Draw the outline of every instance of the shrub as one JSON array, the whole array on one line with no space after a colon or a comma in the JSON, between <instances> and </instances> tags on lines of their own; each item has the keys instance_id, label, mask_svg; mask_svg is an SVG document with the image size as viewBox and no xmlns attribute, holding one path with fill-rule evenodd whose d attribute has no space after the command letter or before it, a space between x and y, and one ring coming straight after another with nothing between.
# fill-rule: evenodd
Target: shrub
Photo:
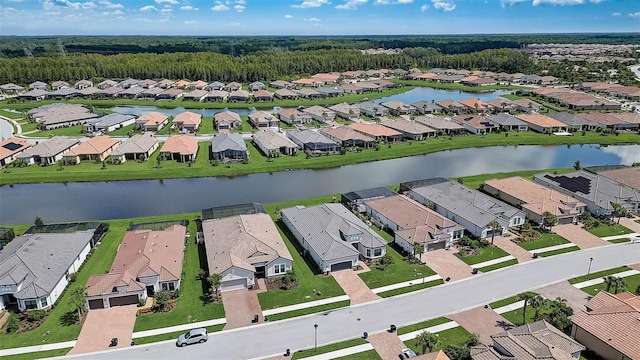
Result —
<instances>
[{"instance_id":1,"label":"shrub","mask_svg":"<svg viewBox=\"0 0 640 360\"><path fill-rule=\"evenodd\" d=\"M45 315L45 311L43 310L29 310L27 313L27 320L31 322L36 322L43 319Z\"/></svg>"},{"instance_id":2,"label":"shrub","mask_svg":"<svg viewBox=\"0 0 640 360\"><path fill-rule=\"evenodd\" d=\"M6 333L13 333L17 331L19 327L19 320L17 315L13 313L10 313L9 317L5 326Z\"/></svg>"},{"instance_id":3,"label":"shrub","mask_svg":"<svg viewBox=\"0 0 640 360\"><path fill-rule=\"evenodd\" d=\"M70 273L68 276L68 281L72 283L76 281L77 277L77 273L73 272L75 273Z\"/></svg>"}]
</instances>

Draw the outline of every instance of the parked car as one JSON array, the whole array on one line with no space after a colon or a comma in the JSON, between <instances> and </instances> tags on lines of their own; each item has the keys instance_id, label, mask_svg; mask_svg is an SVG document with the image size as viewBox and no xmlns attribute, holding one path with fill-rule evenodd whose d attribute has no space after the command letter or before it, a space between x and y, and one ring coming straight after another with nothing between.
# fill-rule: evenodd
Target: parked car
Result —
<instances>
[{"instance_id":1,"label":"parked car","mask_svg":"<svg viewBox=\"0 0 640 360\"><path fill-rule=\"evenodd\" d=\"M198 343L205 343L208 339L208 333L206 328L197 328L189 331L179 336L177 340L176 345L180 347L183 347L187 345Z\"/></svg>"},{"instance_id":2,"label":"parked car","mask_svg":"<svg viewBox=\"0 0 640 360\"><path fill-rule=\"evenodd\" d=\"M417 357L416 353L411 349L407 348L404 348L399 355L399 358L402 359L407 359Z\"/></svg>"}]
</instances>

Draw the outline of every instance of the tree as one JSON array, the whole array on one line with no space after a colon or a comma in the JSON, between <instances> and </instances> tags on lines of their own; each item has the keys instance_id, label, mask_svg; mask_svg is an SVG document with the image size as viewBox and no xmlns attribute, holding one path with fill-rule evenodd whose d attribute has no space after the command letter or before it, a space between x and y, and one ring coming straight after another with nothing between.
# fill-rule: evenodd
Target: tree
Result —
<instances>
[{"instance_id":1,"label":"tree","mask_svg":"<svg viewBox=\"0 0 640 360\"><path fill-rule=\"evenodd\" d=\"M613 285L614 289L614 294L616 294L619 292L625 291L626 289L627 284L624 280L624 279L620 277L616 277Z\"/></svg>"},{"instance_id":2,"label":"tree","mask_svg":"<svg viewBox=\"0 0 640 360\"><path fill-rule=\"evenodd\" d=\"M419 253L419 258L422 262L421 257L424 252L425 248L421 243L417 243L417 242L413 244L414 256Z\"/></svg>"},{"instance_id":3,"label":"tree","mask_svg":"<svg viewBox=\"0 0 640 360\"><path fill-rule=\"evenodd\" d=\"M207 277L207 281L210 285L210 293L215 296L215 299L218 300L219 298L219 291L221 284L222 277L219 273L214 273Z\"/></svg>"},{"instance_id":4,"label":"tree","mask_svg":"<svg viewBox=\"0 0 640 360\"><path fill-rule=\"evenodd\" d=\"M35 218L34 225L39 226L45 225L44 224L44 223L41 217L38 216Z\"/></svg>"},{"instance_id":5,"label":"tree","mask_svg":"<svg viewBox=\"0 0 640 360\"><path fill-rule=\"evenodd\" d=\"M492 246L494 244L495 232L502 229L502 227L498 221L496 220L498 219L495 219L490 222L487 225L491 231L491 242Z\"/></svg>"},{"instance_id":6,"label":"tree","mask_svg":"<svg viewBox=\"0 0 640 360\"><path fill-rule=\"evenodd\" d=\"M78 313L78 321L82 320L82 315L85 309L86 294L83 287L77 287L70 291L70 303Z\"/></svg>"},{"instance_id":7,"label":"tree","mask_svg":"<svg viewBox=\"0 0 640 360\"><path fill-rule=\"evenodd\" d=\"M444 352L451 360L470 360L471 358L470 351L467 347L462 344L452 344L445 347Z\"/></svg>"},{"instance_id":8,"label":"tree","mask_svg":"<svg viewBox=\"0 0 640 360\"><path fill-rule=\"evenodd\" d=\"M154 293L154 299L157 310L161 312L165 311L171 298L171 295L168 290L166 290L162 289Z\"/></svg>"},{"instance_id":9,"label":"tree","mask_svg":"<svg viewBox=\"0 0 640 360\"><path fill-rule=\"evenodd\" d=\"M535 312L534 317L534 321L538 321L540 318L540 311L543 307L545 304L545 299L539 295L536 295L530 299L529 303L533 309L534 308Z\"/></svg>"},{"instance_id":10,"label":"tree","mask_svg":"<svg viewBox=\"0 0 640 360\"><path fill-rule=\"evenodd\" d=\"M580 160L577 160L575 161L573 166L575 170L580 170L581 168L581 164Z\"/></svg>"},{"instance_id":11,"label":"tree","mask_svg":"<svg viewBox=\"0 0 640 360\"><path fill-rule=\"evenodd\" d=\"M548 229L550 232L552 228L552 227L557 224L558 220L557 216L547 211L543 213L542 225Z\"/></svg>"},{"instance_id":12,"label":"tree","mask_svg":"<svg viewBox=\"0 0 640 360\"><path fill-rule=\"evenodd\" d=\"M610 292L612 286L615 284L616 278L615 276L610 275L603 278L603 279L606 286L606 292Z\"/></svg>"},{"instance_id":13,"label":"tree","mask_svg":"<svg viewBox=\"0 0 640 360\"><path fill-rule=\"evenodd\" d=\"M438 335L426 331L422 331L417 335L416 340L416 345L422 348L422 354L426 354L431 352L434 348L440 344L440 340Z\"/></svg>"},{"instance_id":14,"label":"tree","mask_svg":"<svg viewBox=\"0 0 640 360\"><path fill-rule=\"evenodd\" d=\"M523 310L523 318L522 325L527 324L526 320L527 306L532 298L536 296L531 293L525 292L526 293L521 293L517 295L517 299L520 301L524 301Z\"/></svg>"},{"instance_id":15,"label":"tree","mask_svg":"<svg viewBox=\"0 0 640 360\"><path fill-rule=\"evenodd\" d=\"M612 202L611 205L613 209L612 214L612 218L618 217L616 218L618 218L617 222L619 225L621 217L626 216L628 212L621 204Z\"/></svg>"}]
</instances>

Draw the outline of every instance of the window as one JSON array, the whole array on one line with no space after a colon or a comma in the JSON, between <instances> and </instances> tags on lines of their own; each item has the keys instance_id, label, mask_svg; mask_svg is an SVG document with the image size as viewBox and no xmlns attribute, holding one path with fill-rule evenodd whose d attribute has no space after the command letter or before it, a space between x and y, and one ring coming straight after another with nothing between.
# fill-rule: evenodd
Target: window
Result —
<instances>
[{"instance_id":1,"label":"window","mask_svg":"<svg viewBox=\"0 0 640 360\"><path fill-rule=\"evenodd\" d=\"M371 249L367 249L366 251L366 255L367 257L371 257Z\"/></svg>"},{"instance_id":2,"label":"window","mask_svg":"<svg viewBox=\"0 0 640 360\"><path fill-rule=\"evenodd\" d=\"M41 307L45 307L49 305L48 304L46 296L41 298L40 297L40 301Z\"/></svg>"},{"instance_id":3,"label":"window","mask_svg":"<svg viewBox=\"0 0 640 360\"><path fill-rule=\"evenodd\" d=\"M286 269L285 264L276 264L274 268L274 273L276 274L285 273L286 271Z\"/></svg>"},{"instance_id":4,"label":"window","mask_svg":"<svg viewBox=\"0 0 640 360\"><path fill-rule=\"evenodd\" d=\"M168 282L170 283L161 283L161 288L164 290L170 291L174 291L175 289L175 284L172 282Z\"/></svg>"},{"instance_id":5,"label":"window","mask_svg":"<svg viewBox=\"0 0 640 360\"><path fill-rule=\"evenodd\" d=\"M37 305L36 300L25 300L24 302L26 310L27 309L36 309L37 307Z\"/></svg>"},{"instance_id":6,"label":"window","mask_svg":"<svg viewBox=\"0 0 640 360\"><path fill-rule=\"evenodd\" d=\"M380 248L376 248L378 249L374 249L374 256L381 256L382 254L382 249Z\"/></svg>"}]
</instances>

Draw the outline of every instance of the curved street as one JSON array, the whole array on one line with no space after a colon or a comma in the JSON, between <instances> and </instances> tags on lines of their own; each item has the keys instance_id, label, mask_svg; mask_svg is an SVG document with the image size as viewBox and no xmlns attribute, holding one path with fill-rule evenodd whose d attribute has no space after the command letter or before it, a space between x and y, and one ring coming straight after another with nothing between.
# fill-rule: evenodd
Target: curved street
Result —
<instances>
[{"instance_id":1,"label":"curved street","mask_svg":"<svg viewBox=\"0 0 640 360\"><path fill-rule=\"evenodd\" d=\"M359 337L366 331L372 334L385 331L392 323L398 327L484 305L493 301L574 277L585 274L589 265L589 259L593 257L591 272L640 262L640 241L583 250L531 261L462 280L411 293L334 311L211 334L207 343L180 348L175 347L175 340L149 345L143 345L112 351L73 356L90 359L116 359L129 358L153 360L171 358L208 359L251 359L282 355L288 347L293 354L296 350L314 347L314 324L318 325L317 345Z\"/></svg>"}]
</instances>

